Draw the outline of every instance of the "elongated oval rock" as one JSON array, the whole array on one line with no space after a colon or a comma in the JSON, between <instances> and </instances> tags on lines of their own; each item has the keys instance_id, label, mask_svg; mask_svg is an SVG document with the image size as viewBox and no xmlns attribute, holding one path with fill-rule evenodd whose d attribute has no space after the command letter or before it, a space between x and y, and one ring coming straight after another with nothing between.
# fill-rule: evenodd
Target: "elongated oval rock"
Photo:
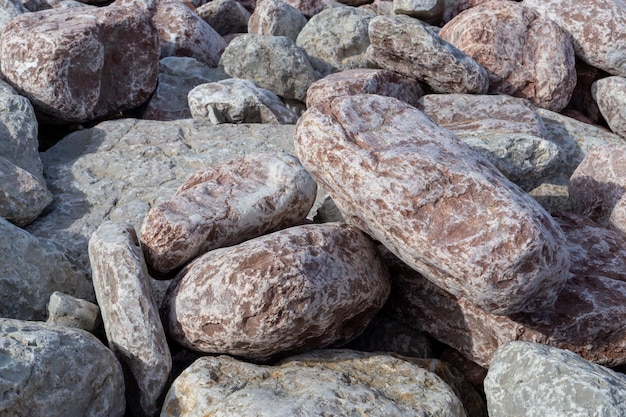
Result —
<instances>
[{"instance_id":1,"label":"elongated oval rock","mask_svg":"<svg viewBox=\"0 0 626 417\"><path fill-rule=\"evenodd\" d=\"M172 365L171 356L159 315L157 306L153 298L147 269L134 228L129 224L117 223L109 221L102 224L92 236L89 242L89 257L91 262L94 287L100 307L107 337L111 348L121 361L125 363L131 374L128 379L133 381L127 390L128 403L137 416L154 416L159 412L158 401L166 385Z\"/></svg>"},{"instance_id":2,"label":"elongated oval rock","mask_svg":"<svg viewBox=\"0 0 626 417\"><path fill-rule=\"evenodd\" d=\"M394 98L372 95L357 95L337 98L327 105L309 109L300 119L296 127L295 144L299 158L318 183L324 187L347 218L383 244L410 266L447 291L495 314L508 314L535 309L553 303L567 276L570 256L562 244L564 237L558 226L539 204L506 179L493 165L473 151L450 132L437 126L419 110Z\"/></svg>"},{"instance_id":3,"label":"elongated oval rock","mask_svg":"<svg viewBox=\"0 0 626 417\"><path fill-rule=\"evenodd\" d=\"M285 153L261 153L232 160L219 166L209 168L192 175L180 188L171 199L151 209L145 219L141 229L141 240L147 261L158 272L167 272L179 267L196 256L210 250L235 244L271 231L291 226L305 219L315 199L317 185L295 157Z\"/></svg>"},{"instance_id":4,"label":"elongated oval rock","mask_svg":"<svg viewBox=\"0 0 626 417\"><path fill-rule=\"evenodd\" d=\"M182 270L170 287L162 303L162 315L167 330L172 338L185 347L204 352L229 354L256 360L264 360L282 352L303 350L345 343L359 335L383 305L390 291L387 271L384 267L371 240L355 227L340 223L297 226L254 239L232 247L214 250L195 260Z\"/></svg>"}]
</instances>

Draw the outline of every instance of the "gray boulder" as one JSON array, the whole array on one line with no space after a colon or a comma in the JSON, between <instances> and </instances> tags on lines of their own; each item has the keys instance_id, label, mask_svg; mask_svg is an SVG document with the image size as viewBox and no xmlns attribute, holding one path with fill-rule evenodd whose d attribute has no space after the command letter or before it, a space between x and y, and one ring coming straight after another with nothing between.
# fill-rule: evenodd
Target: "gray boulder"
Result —
<instances>
[{"instance_id":1,"label":"gray boulder","mask_svg":"<svg viewBox=\"0 0 626 417\"><path fill-rule=\"evenodd\" d=\"M96 417L123 417L125 412L124 392L125 388L121 366L111 351L92 335L82 330L42 323L0 318L0 390L3 394L0 398L0 415L8 417L64 417L73 416Z\"/></svg>"},{"instance_id":2,"label":"gray boulder","mask_svg":"<svg viewBox=\"0 0 626 417\"><path fill-rule=\"evenodd\" d=\"M97 304L56 291L51 294L48 306L48 314L47 323L57 325L85 330L93 333L101 323L100 310Z\"/></svg>"},{"instance_id":3,"label":"gray boulder","mask_svg":"<svg viewBox=\"0 0 626 417\"><path fill-rule=\"evenodd\" d=\"M607 122L611 130L622 137L626 138L626 78L617 76L611 76L595 81L592 87L592 93L602 115Z\"/></svg>"},{"instance_id":4,"label":"gray boulder","mask_svg":"<svg viewBox=\"0 0 626 417\"><path fill-rule=\"evenodd\" d=\"M213 0L197 8L196 13L218 33L223 36L232 33L246 33L251 14L241 3L236 0Z\"/></svg>"},{"instance_id":5,"label":"gray boulder","mask_svg":"<svg viewBox=\"0 0 626 417\"><path fill-rule=\"evenodd\" d=\"M307 20L302 13L282 0L263 0L255 9L248 23L248 33L255 34L277 36L285 36L296 42L298 35L307 22Z\"/></svg>"}]
</instances>

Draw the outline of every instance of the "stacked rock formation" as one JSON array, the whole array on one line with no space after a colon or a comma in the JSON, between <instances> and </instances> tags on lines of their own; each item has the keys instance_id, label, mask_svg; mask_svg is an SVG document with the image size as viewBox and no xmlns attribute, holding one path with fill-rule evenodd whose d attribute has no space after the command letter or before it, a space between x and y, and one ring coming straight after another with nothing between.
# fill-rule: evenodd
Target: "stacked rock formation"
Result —
<instances>
[{"instance_id":1,"label":"stacked rock formation","mask_svg":"<svg viewBox=\"0 0 626 417\"><path fill-rule=\"evenodd\" d=\"M339 0L115 0L6 0L0 4L0 337L0 416L155 416L428 415L477 417L543 415L622 415L626 382L626 224L626 111L626 6L619 0Z\"/></svg>"}]
</instances>

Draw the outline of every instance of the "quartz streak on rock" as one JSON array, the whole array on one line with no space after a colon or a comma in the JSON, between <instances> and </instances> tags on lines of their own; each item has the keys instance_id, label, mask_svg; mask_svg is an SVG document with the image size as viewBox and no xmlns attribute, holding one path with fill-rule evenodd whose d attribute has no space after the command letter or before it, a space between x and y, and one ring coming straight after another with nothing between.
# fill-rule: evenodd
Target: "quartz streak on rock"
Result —
<instances>
[{"instance_id":1,"label":"quartz streak on rock","mask_svg":"<svg viewBox=\"0 0 626 417\"><path fill-rule=\"evenodd\" d=\"M437 126L419 110L396 99L372 95L357 95L337 98L327 105L309 109L300 119L296 129L296 151L303 164L328 192L346 217L381 242L407 263L441 287L495 314L509 314L522 311L532 311L552 303L566 278L569 261L568 251L562 247L563 234L552 218L530 197L503 177L494 166L474 152L448 131Z\"/></svg>"},{"instance_id":2,"label":"quartz streak on rock","mask_svg":"<svg viewBox=\"0 0 626 417\"><path fill-rule=\"evenodd\" d=\"M172 364L170 352L159 316L157 306L153 299L147 270L134 228L130 225L105 221L94 233L89 242L89 253L96 296L100 307L109 345L121 361L125 363L131 374L127 379L134 380L127 391L129 404L139 416L155 416L158 412L158 401L168 379ZM139 392L132 392L131 387L136 385Z\"/></svg>"},{"instance_id":3,"label":"quartz streak on rock","mask_svg":"<svg viewBox=\"0 0 626 417\"><path fill-rule=\"evenodd\" d=\"M440 36L476 60L489 72L489 92L498 93L527 98L537 105L555 111L560 111L566 106L570 99L576 83L575 58L573 46L567 33L551 20L540 17L532 9L511 1L490 1L471 8L450 21L440 31Z\"/></svg>"},{"instance_id":4,"label":"quartz streak on rock","mask_svg":"<svg viewBox=\"0 0 626 417\"><path fill-rule=\"evenodd\" d=\"M183 346L204 352L225 353L257 360L264 360L284 351L298 351L345 343L359 335L385 302L389 291L388 275L370 239L354 227L339 223L297 226L254 239L232 247L214 250L193 261L178 276L169 288L162 305L162 315L170 335Z\"/></svg>"},{"instance_id":5,"label":"quartz streak on rock","mask_svg":"<svg viewBox=\"0 0 626 417\"><path fill-rule=\"evenodd\" d=\"M166 396L162 417L173 417L177 416L198 417L210 415L263 416L318 416L327 415L340 416L363 415L371 417L416 417L421 416L460 417L466 415L460 401L448 385L435 374L405 360L382 354L371 354L345 350L323 350L291 358L276 366L261 366L238 361L226 356L200 358L177 378Z\"/></svg>"},{"instance_id":6,"label":"quartz streak on rock","mask_svg":"<svg viewBox=\"0 0 626 417\"><path fill-rule=\"evenodd\" d=\"M179 189L171 199L152 208L144 220L141 230L141 239L147 261L156 271L164 273L179 267L196 256L210 250L235 244L271 231L291 226L305 219L315 199L317 185L295 157L285 153L261 153L232 160L216 167L203 170L192 175Z\"/></svg>"}]
</instances>

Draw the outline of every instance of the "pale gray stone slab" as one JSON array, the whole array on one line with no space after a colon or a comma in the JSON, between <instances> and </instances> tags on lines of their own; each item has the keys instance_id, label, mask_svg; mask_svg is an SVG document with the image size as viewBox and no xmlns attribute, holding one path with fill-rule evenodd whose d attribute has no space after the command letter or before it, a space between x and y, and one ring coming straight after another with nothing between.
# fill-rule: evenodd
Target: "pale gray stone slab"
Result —
<instances>
[{"instance_id":1,"label":"pale gray stone slab","mask_svg":"<svg viewBox=\"0 0 626 417\"><path fill-rule=\"evenodd\" d=\"M114 354L92 335L85 331L38 322L32 322L0 318L0 409L0 417L66 417L73 416L96 417L123 417L125 412L124 383L122 369Z\"/></svg>"},{"instance_id":2,"label":"pale gray stone slab","mask_svg":"<svg viewBox=\"0 0 626 417\"><path fill-rule=\"evenodd\" d=\"M63 293L56 291L51 294L48 306L48 314L47 323L80 329L92 332L102 323L100 316L100 308L95 304L82 299L79 299Z\"/></svg>"}]
</instances>

